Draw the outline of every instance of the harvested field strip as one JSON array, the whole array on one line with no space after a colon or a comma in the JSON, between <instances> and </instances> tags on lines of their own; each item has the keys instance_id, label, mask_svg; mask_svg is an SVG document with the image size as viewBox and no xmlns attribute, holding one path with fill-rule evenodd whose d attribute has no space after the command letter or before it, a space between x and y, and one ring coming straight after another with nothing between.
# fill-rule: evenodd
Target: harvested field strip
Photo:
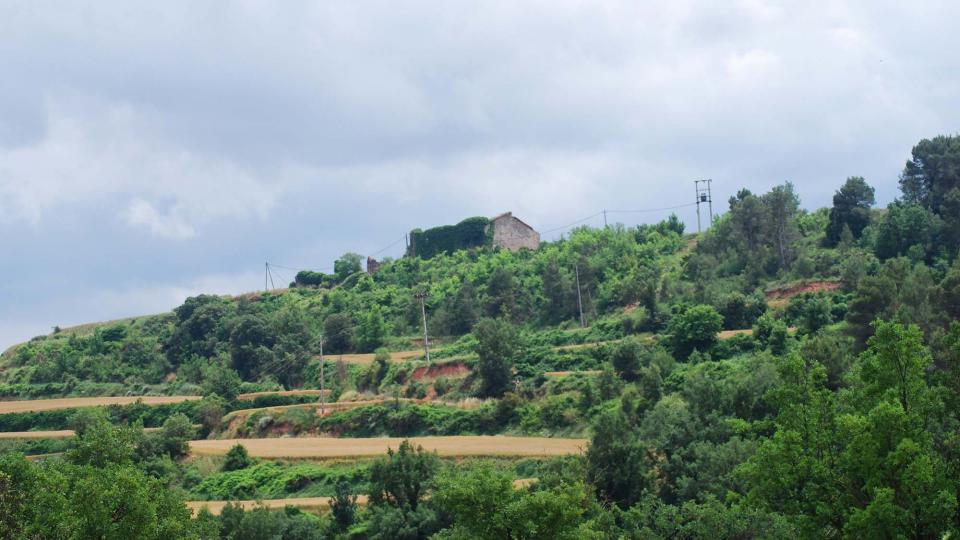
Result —
<instances>
[{"instance_id":1,"label":"harvested field strip","mask_svg":"<svg viewBox=\"0 0 960 540\"><path fill-rule=\"evenodd\" d=\"M294 506L306 511L317 513L328 510L333 497L310 497L306 498L270 499L257 501L253 500L223 501L187 501L186 505L194 514L198 513L202 508L206 508L212 515L219 515L227 504L238 504L246 510L250 510L260 506L270 509L282 509L288 506ZM367 504L367 497L362 495L357 497L357 504L363 506Z\"/></svg>"},{"instance_id":2,"label":"harvested field strip","mask_svg":"<svg viewBox=\"0 0 960 540\"><path fill-rule=\"evenodd\" d=\"M202 396L117 396L115 397L90 397L35 400L5 401L0 402L0 414L46 411L64 409L116 405L129 405L141 401L146 405L161 405L178 403L193 400L200 400Z\"/></svg>"},{"instance_id":3,"label":"harvested field strip","mask_svg":"<svg viewBox=\"0 0 960 540\"><path fill-rule=\"evenodd\" d=\"M324 359L334 361L341 361L348 364L372 364L376 355L373 353L365 354L353 354L331 355L326 355ZM413 350L409 351L389 352L391 362L395 362L411 360L422 357L424 354L422 350Z\"/></svg>"},{"instance_id":4,"label":"harvested field strip","mask_svg":"<svg viewBox=\"0 0 960 540\"><path fill-rule=\"evenodd\" d=\"M237 416L242 415L248 415L257 412L280 413L293 409L302 409L319 408L319 403L308 403L306 404L300 404L235 410L227 414L224 418L225 422L231 420ZM339 411L371 405L378 405L398 401L391 397L390 399L382 399L339 402L329 402L324 404L326 411ZM405 403L422 403L427 402L424 400L418 400L407 398L399 398L399 401Z\"/></svg>"},{"instance_id":5,"label":"harvested field strip","mask_svg":"<svg viewBox=\"0 0 960 540\"><path fill-rule=\"evenodd\" d=\"M247 511L261 506L269 509L282 509L288 506L294 506L306 511L318 513L328 510L333 497L308 497L306 498L271 499L260 500L216 501L186 501L187 507L196 515L201 509L205 508L213 515L220 515L224 507L230 504L238 504ZM513 481L514 487L519 489L528 487L536 482L538 478L524 478ZM366 495L358 495L356 500L357 506L364 506L369 502Z\"/></svg>"},{"instance_id":6,"label":"harvested field strip","mask_svg":"<svg viewBox=\"0 0 960 540\"><path fill-rule=\"evenodd\" d=\"M32 431L10 432L0 432L0 440L10 440L14 439L23 440L65 439L70 438L75 434L73 430L56 430L52 431Z\"/></svg>"},{"instance_id":7,"label":"harvested field strip","mask_svg":"<svg viewBox=\"0 0 960 540\"><path fill-rule=\"evenodd\" d=\"M33 440L56 439L65 439L73 437L76 433L72 430L52 430L50 431L30 431L8 432L0 432L0 440ZM144 433L160 432L163 429L159 427L143 428ZM202 427L200 424L195 424L193 429L198 429Z\"/></svg>"},{"instance_id":8,"label":"harvested field strip","mask_svg":"<svg viewBox=\"0 0 960 540\"><path fill-rule=\"evenodd\" d=\"M747 329L725 330L720 332L717 337L722 340L732 338L739 335L753 335L753 331L752 327Z\"/></svg>"},{"instance_id":9,"label":"harvested field strip","mask_svg":"<svg viewBox=\"0 0 960 540\"><path fill-rule=\"evenodd\" d=\"M191 454L195 456L224 456L236 443L245 446L251 457L268 458L317 459L369 457L384 455L390 447L396 449L404 439L444 457L544 457L583 453L587 445L587 439L574 439L492 436L452 436L448 437L376 438L294 438L197 440L190 443Z\"/></svg>"},{"instance_id":10,"label":"harvested field strip","mask_svg":"<svg viewBox=\"0 0 960 540\"><path fill-rule=\"evenodd\" d=\"M237 395L237 399L243 401L252 401L260 397L271 396L321 396L321 390L317 389L301 389L299 390L273 391L269 391L246 393ZM329 394L330 390L324 390L323 393Z\"/></svg>"},{"instance_id":11,"label":"harvested field strip","mask_svg":"<svg viewBox=\"0 0 960 540\"><path fill-rule=\"evenodd\" d=\"M558 371L544 372L544 376L557 378L569 376L574 375L578 375L593 376L598 375L603 372L600 370L585 370L581 371Z\"/></svg>"},{"instance_id":12,"label":"harvested field strip","mask_svg":"<svg viewBox=\"0 0 960 540\"><path fill-rule=\"evenodd\" d=\"M62 456L63 455L62 451L57 453L37 454L23 456L30 461L35 461Z\"/></svg>"},{"instance_id":13,"label":"harvested field strip","mask_svg":"<svg viewBox=\"0 0 960 540\"><path fill-rule=\"evenodd\" d=\"M841 281L829 280L823 281L801 281L788 284L769 289L764 292L767 300L788 300L802 293L809 292L813 293L818 292L831 292L840 289L842 285Z\"/></svg>"},{"instance_id":14,"label":"harvested field strip","mask_svg":"<svg viewBox=\"0 0 960 540\"><path fill-rule=\"evenodd\" d=\"M752 327L747 329L743 329L729 330L722 331L718 334L718 338L722 340L731 338L740 335L753 335L753 331ZM797 331L797 327L788 327L787 329L789 334L795 335Z\"/></svg>"}]
</instances>

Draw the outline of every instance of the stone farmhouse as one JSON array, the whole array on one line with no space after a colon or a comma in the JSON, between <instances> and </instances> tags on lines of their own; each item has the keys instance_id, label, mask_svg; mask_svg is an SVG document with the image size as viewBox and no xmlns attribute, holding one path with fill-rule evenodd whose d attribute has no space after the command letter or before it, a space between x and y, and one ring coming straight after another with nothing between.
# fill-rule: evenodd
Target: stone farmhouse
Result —
<instances>
[{"instance_id":1,"label":"stone farmhouse","mask_svg":"<svg viewBox=\"0 0 960 540\"><path fill-rule=\"evenodd\" d=\"M492 242L493 246L515 251L525 248L535 250L539 249L540 239L540 234L529 225L513 215L512 212L506 212L491 219L485 232L489 233L492 226Z\"/></svg>"}]
</instances>

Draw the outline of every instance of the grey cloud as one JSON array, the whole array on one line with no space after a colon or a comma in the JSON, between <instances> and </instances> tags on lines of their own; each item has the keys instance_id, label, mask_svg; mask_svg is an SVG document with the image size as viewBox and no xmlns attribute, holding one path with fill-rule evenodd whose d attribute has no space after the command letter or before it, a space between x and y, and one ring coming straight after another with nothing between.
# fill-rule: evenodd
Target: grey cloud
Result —
<instances>
[{"instance_id":1,"label":"grey cloud","mask_svg":"<svg viewBox=\"0 0 960 540\"><path fill-rule=\"evenodd\" d=\"M652 208L689 202L692 178L713 177L719 203L744 185L759 192L787 179L795 182L807 206L824 205L846 175L865 175L884 203L896 196L896 176L916 140L957 130L960 55L952 54L952 27L960 8L948 1L893 4L859 1L829 3L683 0L674 2L324 2L165 2L146 6L120 2L80 2L64 5L12 1L0 6L0 72L0 244L4 266L26 267L16 286L0 286L0 341L44 331L68 312L95 319L170 308L175 295L149 293L141 304L124 303L109 291L193 289L182 284L204 285L203 276L248 276L232 286L255 289L264 258L281 264L321 266L347 250L370 252L392 242L410 228L448 222L470 215L513 210L541 229L562 225L606 207ZM665 217L656 213L617 216L630 223ZM684 208L680 216L694 224L694 214Z\"/></svg>"}]
</instances>

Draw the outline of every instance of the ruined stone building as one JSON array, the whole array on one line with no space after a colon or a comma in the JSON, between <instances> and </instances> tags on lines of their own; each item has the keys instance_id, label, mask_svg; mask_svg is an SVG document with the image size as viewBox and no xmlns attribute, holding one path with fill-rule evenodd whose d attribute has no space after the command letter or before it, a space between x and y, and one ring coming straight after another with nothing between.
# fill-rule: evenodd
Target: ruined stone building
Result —
<instances>
[{"instance_id":1,"label":"ruined stone building","mask_svg":"<svg viewBox=\"0 0 960 540\"><path fill-rule=\"evenodd\" d=\"M523 248L538 250L540 242L540 234L530 226L515 216L509 211L493 218L487 226L487 233L492 226L492 243L494 247L499 247L513 251L517 251Z\"/></svg>"},{"instance_id":2,"label":"ruined stone building","mask_svg":"<svg viewBox=\"0 0 960 540\"><path fill-rule=\"evenodd\" d=\"M452 253L458 250L469 249L485 246L497 247L514 251L524 248L535 250L539 248L540 234L509 211L493 218L480 217L480 216L468 218L455 225L447 225L435 227L426 230L416 229L410 232L406 255L429 258L439 253Z\"/></svg>"}]
</instances>

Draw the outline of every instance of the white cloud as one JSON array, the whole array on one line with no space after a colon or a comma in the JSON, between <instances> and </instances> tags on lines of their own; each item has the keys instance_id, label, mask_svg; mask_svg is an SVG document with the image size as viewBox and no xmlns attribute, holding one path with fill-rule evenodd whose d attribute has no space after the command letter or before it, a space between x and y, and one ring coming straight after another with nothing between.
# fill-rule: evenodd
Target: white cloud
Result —
<instances>
[{"instance_id":1,"label":"white cloud","mask_svg":"<svg viewBox=\"0 0 960 540\"><path fill-rule=\"evenodd\" d=\"M0 150L0 218L5 221L24 220L37 225L45 215L70 207L99 206L105 212L128 224L141 227L158 236L177 239L194 237L197 228L215 220L225 219L264 218L284 188L284 181L251 173L232 160L193 152L162 136L152 114L125 104L110 105L86 98L75 97L47 103L45 136L37 144Z\"/></svg>"},{"instance_id":2,"label":"white cloud","mask_svg":"<svg viewBox=\"0 0 960 540\"><path fill-rule=\"evenodd\" d=\"M187 223L175 208L165 213L161 213L150 203L142 199L137 198L130 202L126 215L127 222L133 225L146 227L153 233L162 237L177 239L192 238L196 233L194 227Z\"/></svg>"},{"instance_id":3,"label":"white cloud","mask_svg":"<svg viewBox=\"0 0 960 540\"><path fill-rule=\"evenodd\" d=\"M98 290L151 298L144 306L174 306L184 283L219 287L194 276L228 275L268 259L325 266L343 251L382 246L411 229L509 209L542 229L566 223L615 205L643 209L689 201L692 178L713 178L717 202L745 186L759 192L782 180L794 180L806 205L828 204L832 192L848 175L864 175L884 202L896 196L896 177L913 144L923 137L956 132L960 121L960 55L951 54L960 4L939 2L883 3L861 0L815 4L797 1L549 2L308 2L223 4L174 0L145 6L101 0L55 7L0 2L0 74L0 254L28 268L17 287L0 288L9 315L0 314L0 327L19 328L21 307L44 306L43 323L69 312L81 320L125 315L139 307L114 298L100 311Z\"/></svg>"},{"instance_id":4,"label":"white cloud","mask_svg":"<svg viewBox=\"0 0 960 540\"><path fill-rule=\"evenodd\" d=\"M732 80L738 84L751 83L774 76L774 71L779 65L779 58L774 52L758 49L753 49L744 53L730 55L726 60L727 69Z\"/></svg>"}]
</instances>

